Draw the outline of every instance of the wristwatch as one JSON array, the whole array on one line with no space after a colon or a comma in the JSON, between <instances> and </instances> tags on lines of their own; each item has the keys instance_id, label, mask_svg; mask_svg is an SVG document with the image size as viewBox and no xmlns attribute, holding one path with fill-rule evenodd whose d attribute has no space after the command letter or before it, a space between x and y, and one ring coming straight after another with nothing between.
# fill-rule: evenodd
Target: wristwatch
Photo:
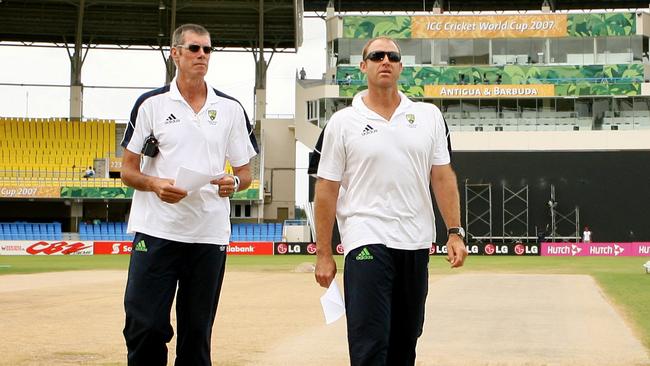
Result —
<instances>
[{"instance_id":1,"label":"wristwatch","mask_svg":"<svg viewBox=\"0 0 650 366\"><path fill-rule=\"evenodd\" d=\"M231 175L233 176L234 184L233 192L230 196L232 197L239 189L240 183L240 178L236 175Z\"/></svg>"},{"instance_id":2,"label":"wristwatch","mask_svg":"<svg viewBox=\"0 0 650 366\"><path fill-rule=\"evenodd\" d=\"M457 235L464 241L466 240L466 235L465 231L463 227L453 227L448 229L447 233L450 235L454 234Z\"/></svg>"}]
</instances>

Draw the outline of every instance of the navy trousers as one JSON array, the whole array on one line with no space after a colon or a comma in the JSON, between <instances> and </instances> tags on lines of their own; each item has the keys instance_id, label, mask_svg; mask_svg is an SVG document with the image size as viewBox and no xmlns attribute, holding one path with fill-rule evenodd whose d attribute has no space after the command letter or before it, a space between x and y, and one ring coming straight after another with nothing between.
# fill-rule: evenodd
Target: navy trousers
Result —
<instances>
[{"instance_id":1,"label":"navy trousers","mask_svg":"<svg viewBox=\"0 0 650 366\"><path fill-rule=\"evenodd\" d=\"M428 269L429 253L428 249L410 251L387 248L384 244L371 244L353 250L346 255L344 271L344 286L350 361L352 366L380 366L415 365L417 339L422 333L426 298L428 290Z\"/></svg>"},{"instance_id":2,"label":"navy trousers","mask_svg":"<svg viewBox=\"0 0 650 366\"><path fill-rule=\"evenodd\" d=\"M225 269L226 255L226 247L222 245L182 243L158 238L139 233L135 237L130 262L124 302L126 320L123 332L128 350L128 366L166 366L168 357L167 344L174 334L170 319L172 303L176 294L177 341L175 365L207 366L211 364L210 352L212 328L215 317Z\"/></svg>"}]
</instances>

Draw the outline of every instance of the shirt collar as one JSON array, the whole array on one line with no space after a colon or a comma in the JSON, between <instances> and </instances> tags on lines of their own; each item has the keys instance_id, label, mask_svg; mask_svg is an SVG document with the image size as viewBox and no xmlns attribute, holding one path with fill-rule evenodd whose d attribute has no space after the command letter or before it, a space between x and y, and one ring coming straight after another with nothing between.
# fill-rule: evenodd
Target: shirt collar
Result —
<instances>
[{"instance_id":1,"label":"shirt collar","mask_svg":"<svg viewBox=\"0 0 650 366\"><path fill-rule=\"evenodd\" d=\"M359 112L369 118L378 119L385 119L379 115L375 112L368 108L364 103L362 98L368 94L368 90L366 89L356 94L353 99L352 106ZM404 112L413 103L405 94L398 90L398 94L400 97L400 103L394 112L393 117L399 114Z\"/></svg>"},{"instance_id":2,"label":"shirt collar","mask_svg":"<svg viewBox=\"0 0 650 366\"><path fill-rule=\"evenodd\" d=\"M178 100L187 103L184 99L179 90L176 82L178 78L174 77L170 84L170 98L174 100ZM204 107L213 104L218 103L219 99L213 87L207 83L206 80L205 84L207 88L207 95L206 102Z\"/></svg>"}]
</instances>

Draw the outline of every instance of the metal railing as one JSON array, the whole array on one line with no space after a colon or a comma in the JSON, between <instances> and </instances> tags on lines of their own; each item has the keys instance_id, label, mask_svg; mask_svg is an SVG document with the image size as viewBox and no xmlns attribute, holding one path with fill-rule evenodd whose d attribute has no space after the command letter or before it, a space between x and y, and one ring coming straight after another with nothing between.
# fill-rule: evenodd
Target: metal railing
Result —
<instances>
[{"instance_id":1,"label":"metal railing","mask_svg":"<svg viewBox=\"0 0 650 366\"><path fill-rule=\"evenodd\" d=\"M72 170L56 171L22 170L0 170L0 186L10 186L33 187L41 186L48 187L62 187L66 186L77 187L92 187L96 188L107 187L126 187L119 178L97 177L83 178L83 171Z\"/></svg>"}]
</instances>

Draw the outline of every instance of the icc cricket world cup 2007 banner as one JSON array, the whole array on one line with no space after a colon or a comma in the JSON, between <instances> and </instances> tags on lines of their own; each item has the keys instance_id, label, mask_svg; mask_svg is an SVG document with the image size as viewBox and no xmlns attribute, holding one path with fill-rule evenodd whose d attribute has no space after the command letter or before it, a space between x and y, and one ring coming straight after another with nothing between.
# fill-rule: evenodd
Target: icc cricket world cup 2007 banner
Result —
<instances>
[{"instance_id":1,"label":"icc cricket world cup 2007 banner","mask_svg":"<svg viewBox=\"0 0 650 366\"><path fill-rule=\"evenodd\" d=\"M556 15L522 15L518 16L502 15L478 16L418 16L412 17L412 38L464 38L468 39L475 38L519 38L542 37L563 37L567 35L567 14L558 14Z\"/></svg>"},{"instance_id":2,"label":"icc cricket world cup 2007 banner","mask_svg":"<svg viewBox=\"0 0 650 366\"><path fill-rule=\"evenodd\" d=\"M621 13L552 14L524 15L520 14L500 15L458 15L404 16L343 16L343 38L367 39L379 36L388 36L398 39L420 38L425 39L466 39L489 38L541 38L574 37L625 36L637 34L637 24L635 12Z\"/></svg>"}]
</instances>

